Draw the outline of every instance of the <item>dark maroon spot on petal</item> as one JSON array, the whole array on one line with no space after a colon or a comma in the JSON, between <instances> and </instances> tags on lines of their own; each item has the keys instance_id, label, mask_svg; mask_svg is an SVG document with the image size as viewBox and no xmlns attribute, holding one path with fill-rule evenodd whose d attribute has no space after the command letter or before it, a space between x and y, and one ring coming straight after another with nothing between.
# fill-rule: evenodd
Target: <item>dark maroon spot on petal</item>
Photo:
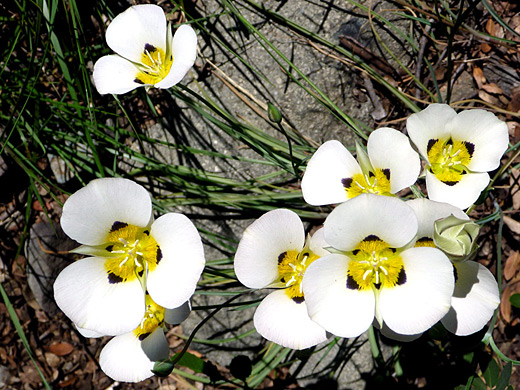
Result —
<instances>
[{"instance_id":1,"label":"dark maroon spot on petal","mask_svg":"<svg viewBox=\"0 0 520 390\"><path fill-rule=\"evenodd\" d=\"M145 83L138 78L136 78L135 77L134 82L139 84L144 85Z\"/></svg>"},{"instance_id":2,"label":"dark maroon spot on petal","mask_svg":"<svg viewBox=\"0 0 520 390\"><path fill-rule=\"evenodd\" d=\"M355 281L351 275L348 275L347 278L346 282L346 286L348 289L355 290L359 290L360 288L359 284Z\"/></svg>"},{"instance_id":3,"label":"dark maroon spot on petal","mask_svg":"<svg viewBox=\"0 0 520 390\"><path fill-rule=\"evenodd\" d=\"M113 232L119 230L128 226L128 224L123 222L117 221L115 221L112 226L110 230L110 232Z\"/></svg>"},{"instance_id":4,"label":"dark maroon spot on petal","mask_svg":"<svg viewBox=\"0 0 520 390\"><path fill-rule=\"evenodd\" d=\"M370 235L366 237L365 237L363 241L381 241L380 238L375 235Z\"/></svg>"},{"instance_id":5,"label":"dark maroon spot on petal","mask_svg":"<svg viewBox=\"0 0 520 390\"><path fill-rule=\"evenodd\" d=\"M114 246L112 245L108 245L105 249L106 251L111 252L112 252Z\"/></svg>"},{"instance_id":6,"label":"dark maroon spot on petal","mask_svg":"<svg viewBox=\"0 0 520 390\"><path fill-rule=\"evenodd\" d=\"M467 150L469 155L472 157L474 152L475 147L474 144L470 143L471 142L464 141L463 143Z\"/></svg>"},{"instance_id":7,"label":"dark maroon spot on petal","mask_svg":"<svg viewBox=\"0 0 520 390\"><path fill-rule=\"evenodd\" d=\"M295 303L299 304L303 303L305 299L304 298L303 296L295 296L297 297L293 297L292 299Z\"/></svg>"},{"instance_id":8,"label":"dark maroon spot on petal","mask_svg":"<svg viewBox=\"0 0 520 390\"><path fill-rule=\"evenodd\" d=\"M108 274L108 280L110 284L115 284L123 282L123 278L111 272L109 273Z\"/></svg>"},{"instance_id":9,"label":"dark maroon spot on petal","mask_svg":"<svg viewBox=\"0 0 520 390\"><path fill-rule=\"evenodd\" d=\"M143 233L143 234L148 235L150 234L148 230L144 230Z\"/></svg>"},{"instance_id":10,"label":"dark maroon spot on petal","mask_svg":"<svg viewBox=\"0 0 520 390\"><path fill-rule=\"evenodd\" d=\"M360 251L359 249L356 249L352 251L352 253L355 257Z\"/></svg>"},{"instance_id":11,"label":"dark maroon spot on petal","mask_svg":"<svg viewBox=\"0 0 520 390\"><path fill-rule=\"evenodd\" d=\"M146 54L146 52L151 53L155 52L157 49L153 45L146 43L144 49L144 54Z\"/></svg>"},{"instance_id":12,"label":"dark maroon spot on petal","mask_svg":"<svg viewBox=\"0 0 520 390\"><path fill-rule=\"evenodd\" d=\"M161 247L157 247L156 260L157 265L161 260L163 257L162 252L160 248Z\"/></svg>"},{"instance_id":13,"label":"dark maroon spot on petal","mask_svg":"<svg viewBox=\"0 0 520 390\"><path fill-rule=\"evenodd\" d=\"M403 285L407 280L406 274L404 270L404 268L400 268L402 269L400 270L396 284L399 285Z\"/></svg>"},{"instance_id":14,"label":"dark maroon spot on petal","mask_svg":"<svg viewBox=\"0 0 520 390\"><path fill-rule=\"evenodd\" d=\"M353 182L353 179L351 178L345 178L341 180L343 186L348 189L349 188L350 188Z\"/></svg>"},{"instance_id":15,"label":"dark maroon spot on petal","mask_svg":"<svg viewBox=\"0 0 520 390\"><path fill-rule=\"evenodd\" d=\"M281 264L287 254L286 250L285 252L282 252L278 257L278 264Z\"/></svg>"},{"instance_id":16,"label":"dark maroon spot on petal","mask_svg":"<svg viewBox=\"0 0 520 390\"><path fill-rule=\"evenodd\" d=\"M379 290L381 286L381 283L376 283L375 282L374 287Z\"/></svg>"},{"instance_id":17,"label":"dark maroon spot on petal","mask_svg":"<svg viewBox=\"0 0 520 390\"><path fill-rule=\"evenodd\" d=\"M427 148L427 152L429 153L431 149L434 145L437 141L438 143L438 139L431 139L428 141Z\"/></svg>"},{"instance_id":18,"label":"dark maroon spot on petal","mask_svg":"<svg viewBox=\"0 0 520 390\"><path fill-rule=\"evenodd\" d=\"M369 177L375 177L375 174L371 171L369 171Z\"/></svg>"},{"instance_id":19,"label":"dark maroon spot on petal","mask_svg":"<svg viewBox=\"0 0 520 390\"><path fill-rule=\"evenodd\" d=\"M138 336L140 337L138 337L140 341L142 341L152 333L144 333L140 335Z\"/></svg>"},{"instance_id":20,"label":"dark maroon spot on petal","mask_svg":"<svg viewBox=\"0 0 520 390\"><path fill-rule=\"evenodd\" d=\"M441 181L445 184L449 186L453 186L457 184L459 182L457 181Z\"/></svg>"},{"instance_id":21,"label":"dark maroon spot on petal","mask_svg":"<svg viewBox=\"0 0 520 390\"><path fill-rule=\"evenodd\" d=\"M286 283L286 281L284 277L283 277L279 280L283 283Z\"/></svg>"},{"instance_id":22,"label":"dark maroon spot on petal","mask_svg":"<svg viewBox=\"0 0 520 390\"><path fill-rule=\"evenodd\" d=\"M383 169L382 172L387 179L388 180L390 181L390 169Z\"/></svg>"}]
</instances>

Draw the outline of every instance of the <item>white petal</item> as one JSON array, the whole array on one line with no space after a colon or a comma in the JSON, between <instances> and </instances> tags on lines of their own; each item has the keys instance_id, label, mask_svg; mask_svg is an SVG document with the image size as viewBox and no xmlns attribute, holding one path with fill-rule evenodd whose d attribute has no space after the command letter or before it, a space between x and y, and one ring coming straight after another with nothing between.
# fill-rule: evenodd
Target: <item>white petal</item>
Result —
<instances>
[{"instance_id":1,"label":"white petal","mask_svg":"<svg viewBox=\"0 0 520 390\"><path fill-rule=\"evenodd\" d=\"M166 323L171 324L179 324L189 317L191 310L191 304L189 300L177 308L169 309L165 309L164 318Z\"/></svg>"},{"instance_id":2,"label":"white petal","mask_svg":"<svg viewBox=\"0 0 520 390\"><path fill-rule=\"evenodd\" d=\"M370 235L375 235L392 247L397 248L404 246L415 237L417 230L417 219L412 209L404 202L397 198L367 194L362 194L336 207L325 220L324 227L325 240L336 249L347 251L353 250L364 239Z\"/></svg>"},{"instance_id":3,"label":"white petal","mask_svg":"<svg viewBox=\"0 0 520 390\"><path fill-rule=\"evenodd\" d=\"M386 337L390 339L402 342L410 342L415 340L422 336L423 333L420 333L412 335L403 335L395 332L391 329L385 324L383 322L383 326L380 330L381 334Z\"/></svg>"},{"instance_id":4,"label":"white petal","mask_svg":"<svg viewBox=\"0 0 520 390\"><path fill-rule=\"evenodd\" d=\"M390 169L390 175L391 193L395 194L399 191L414 184L420 174L421 166L419 155L411 147L408 137L398 131L391 128L381 128L372 132L368 138L367 149L373 169Z\"/></svg>"},{"instance_id":5,"label":"white petal","mask_svg":"<svg viewBox=\"0 0 520 390\"><path fill-rule=\"evenodd\" d=\"M197 54L197 37L195 32L190 25L181 25L176 31L172 43L172 47L173 61L172 66L167 76L159 82L155 84L155 88L169 88L181 81L194 64Z\"/></svg>"},{"instance_id":6,"label":"white petal","mask_svg":"<svg viewBox=\"0 0 520 390\"><path fill-rule=\"evenodd\" d=\"M439 249L427 247L421 247L407 249L401 253L406 279L405 283L381 290L378 302L383 319L387 326L396 333L407 335L413 335L426 331L444 316L448 311L450 307L451 296L454 288L454 281L453 268L448 258Z\"/></svg>"},{"instance_id":7,"label":"white petal","mask_svg":"<svg viewBox=\"0 0 520 390\"><path fill-rule=\"evenodd\" d=\"M176 213L169 213L160 217L152 224L150 234L158 243L162 253L162 258L154 270L149 272L147 279L147 288L150 295L157 304L166 308L176 308L183 304L192 296L205 265L204 251L200 235L192 222L184 215Z\"/></svg>"},{"instance_id":8,"label":"white petal","mask_svg":"<svg viewBox=\"0 0 520 390\"><path fill-rule=\"evenodd\" d=\"M75 325L76 327L76 328L81 335L86 338L99 338L107 335L100 333L84 328L78 327L80 326Z\"/></svg>"},{"instance_id":9,"label":"white petal","mask_svg":"<svg viewBox=\"0 0 520 390\"><path fill-rule=\"evenodd\" d=\"M89 245L99 245L104 243L113 224L117 221L145 228L152 220L152 207L150 195L143 187L133 181L121 178L103 178L94 180L87 185L70 196L64 204L60 222L64 231L68 236L82 244Z\"/></svg>"},{"instance_id":10,"label":"white petal","mask_svg":"<svg viewBox=\"0 0 520 390\"><path fill-rule=\"evenodd\" d=\"M469 216L459 208L447 203L437 202L424 198L414 199L406 202L414 211L418 219L419 226L417 236L419 238L427 237L429 238L433 238L434 230L434 222L439 219L449 217L451 214L460 219L469 220Z\"/></svg>"},{"instance_id":11,"label":"white petal","mask_svg":"<svg viewBox=\"0 0 520 390\"><path fill-rule=\"evenodd\" d=\"M144 380L153 376L152 370L156 360L162 360L168 358L169 351L168 344L163 332L162 328L157 328L154 332L141 342L133 332L118 336L109 341L101 352L99 360L101 368L105 374L114 380L124 382L139 382Z\"/></svg>"},{"instance_id":12,"label":"white petal","mask_svg":"<svg viewBox=\"0 0 520 390\"><path fill-rule=\"evenodd\" d=\"M106 40L109 47L115 52L123 57L136 63L140 63L146 43L166 52L166 48L167 26L165 14L161 7L151 4L133 6L128 9L114 18L108 27L106 33Z\"/></svg>"},{"instance_id":13,"label":"white petal","mask_svg":"<svg viewBox=\"0 0 520 390\"><path fill-rule=\"evenodd\" d=\"M239 281L247 287L252 288L263 288L275 281L278 277L278 259L281 254L290 250L299 252L304 248L305 236L303 225L297 214L287 209L276 209L266 213L246 228L241 239L236 252L234 262L235 273Z\"/></svg>"},{"instance_id":14,"label":"white petal","mask_svg":"<svg viewBox=\"0 0 520 390\"><path fill-rule=\"evenodd\" d=\"M116 335L125 333L135 329L142 319L145 311L145 296L139 280L116 283L110 283L105 268L105 259L101 258L90 257L76 261L64 269L58 276L54 284L54 296L58 307L78 326L105 335Z\"/></svg>"},{"instance_id":15,"label":"white petal","mask_svg":"<svg viewBox=\"0 0 520 390\"><path fill-rule=\"evenodd\" d=\"M330 248L330 244L325 241L324 232L323 227L314 232L310 240L310 248L313 253L321 257L331 253L325 248Z\"/></svg>"},{"instance_id":16,"label":"white petal","mask_svg":"<svg viewBox=\"0 0 520 390\"><path fill-rule=\"evenodd\" d=\"M375 296L371 290L361 291L350 289L346 287L349 258L338 254L330 254L315 261L308 267L303 278L303 290L309 315L313 321L335 335L342 337L356 337L368 329L374 319L375 311Z\"/></svg>"},{"instance_id":17,"label":"white petal","mask_svg":"<svg viewBox=\"0 0 520 390\"><path fill-rule=\"evenodd\" d=\"M476 172L486 172L498 168L501 158L508 146L509 139L508 128L505 122L498 119L493 113L484 110L476 109L461 112L447 124L446 129L452 133L452 138L456 141L468 141L474 145L474 150L472 158L467 168Z\"/></svg>"},{"instance_id":18,"label":"white petal","mask_svg":"<svg viewBox=\"0 0 520 390\"><path fill-rule=\"evenodd\" d=\"M305 302L296 303L288 296L284 290L278 290L271 293L261 302L256 311L254 317L254 324L256 329L260 335L267 339L285 347L299 350L311 347L327 340L326 331L310 319L307 313L307 308Z\"/></svg>"},{"instance_id":19,"label":"white petal","mask_svg":"<svg viewBox=\"0 0 520 390\"><path fill-rule=\"evenodd\" d=\"M440 181L430 172L426 170L426 183L429 199L440 202L449 203L461 209L466 209L476 201L488 184L490 180L488 173L470 173L463 175L461 180L454 185L450 186Z\"/></svg>"},{"instance_id":20,"label":"white petal","mask_svg":"<svg viewBox=\"0 0 520 390\"><path fill-rule=\"evenodd\" d=\"M416 146L423 157L428 160L427 151L428 142L432 139L447 139L450 135L449 131L445 128L446 124L458 114L452 108L445 104L431 104L425 109L418 113L412 114L407 120L406 126L409 137Z\"/></svg>"},{"instance_id":21,"label":"white petal","mask_svg":"<svg viewBox=\"0 0 520 390\"><path fill-rule=\"evenodd\" d=\"M102 57L95 63L93 75L94 83L97 90L100 94L124 94L142 85L134 81L138 72L136 66L132 63L124 58L117 55L108 55L103 57Z\"/></svg>"},{"instance_id":22,"label":"white petal","mask_svg":"<svg viewBox=\"0 0 520 390\"><path fill-rule=\"evenodd\" d=\"M483 328L492 316L500 301L498 287L497 283L494 277L488 269L479 263L472 261L455 263L458 278L455 284L455 289L451 303L452 307L448 313L442 320L442 324L451 332L457 335L468 335L476 332Z\"/></svg>"},{"instance_id":23,"label":"white petal","mask_svg":"<svg viewBox=\"0 0 520 390\"><path fill-rule=\"evenodd\" d=\"M309 161L301 183L302 193L305 201L312 205L323 205L343 202L348 200L347 194L341 179L350 178L354 175L362 173L361 168L355 159L347 149L338 141L333 140L326 142L318 148Z\"/></svg>"}]
</instances>

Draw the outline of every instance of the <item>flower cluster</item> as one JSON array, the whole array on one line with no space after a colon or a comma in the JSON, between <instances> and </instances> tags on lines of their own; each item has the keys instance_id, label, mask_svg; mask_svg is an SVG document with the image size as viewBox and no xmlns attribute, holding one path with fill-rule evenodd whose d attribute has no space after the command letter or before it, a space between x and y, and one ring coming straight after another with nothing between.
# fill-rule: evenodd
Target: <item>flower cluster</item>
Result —
<instances>
[{"instance_id":1,"label":"flower cluster","mask_svg":"<svg viewBox=\"0 0 520 390\"><path fill-rule=\"evenodd\" d=\"M269 211L245 229L233 262L237 279L250 289L273 288L256 309L253 321L258 332L267 339L293 349L306 349L326 340L329 333L342 337L357 337L373 325L389 337L402 340L415 339L438 322L455 335L469 335L483 328L500 302L496 280L488 269L473 260L479 228L463 210L475 203L490 181L488 172L497 168L508 145L507 125L491 113L480 109L456 112L446 104L434 104L407 119L407 135L388 127L371 132L366 149L356 144L357 159L337 140L326 141L309 160L301 185L304 200L311 205L336 205L319 229L309 236L297 214L285 208ZM123 178L96 179L69 197L63 207L61 224L65 233L82 245L74 252L88 256L66 267L53 284L56 303L85 337L114 336L101 351L100 366L106 374L117 381L138 382L151 376L155 361L166 359L170 352L164 332L165 323L178 324L190 314L190 301L205 264L202 240L193 223L183 214L168 213L154 220L150 195L142 186ZM190 25L181 25L173 35L162 9L154 4L132 6L112 20L106 32L107 45L117 54L101 57L94 66L93 79L99 94L122 94L141 86L167 89L180 82L196 61L197 37ZM405 200L398 198L399 192L415 184L421 173L421 156L428 198ZM282 117L271 108L269 118L278 123Z\"/></svg>"},{"instance_id":2,"label":"flower cluster","mask_svg":"<svg viewBox=\"0 0 520 390\"><path fill-rule=\"evenodd\" d=\"M154 220L150 195L143 187L130 180L119 178L104 178L94 180L68 198L63 207L61 226L68 236L82 244L75 252L89 256L70 264L58 276L54 285L54 296L59 307L72 321L85 337L115 336L104 348L100 357L100 365L104 372L115 380L137 382L152 376L153 361L168 358L168 345L163 330L164 323L180 323L190 312L189 300L194 292L205 263L202 241L196 228L186 216L176 213L168 213Z\"/></svg>"},{"instance_id":3,"label":"flower cluster","mask_svg":"<svg viewBox=\"0 0 520 390\"><path fill-rule=\"evenodd\" d=\"M323 227L305 239L303 224L294 212L280 208L266 213L245 230L235 255L235 269L238 279L249 288L277 288L261 302L254 315L254 323L258 332L267 339L289 348L300 349L315 345L326 339L328 332L341 337L357 337L374 324L386 336L400 340L413 340L440 321L447 330L457 335L469 335L483 328L499 304L498 284L489 270L471 259L475 253L478 227L463 210L475 202L491 180L487 172L496 169L508 145L507 126L491 113L481 110L467 110L458 114L446 104L433 104L424 110L409 117L407 123L408 137L393 128L383 128L373 131L368 139L366 152L357 144L357 161L339 141L328 141L319 147L308 163L301 185L304 200L311 205L338 204L326 218ZM415 184L421 173L420 154L425 161L424 172L428 197L405 201L395 194Z\"/></svg>"}]
</instances>

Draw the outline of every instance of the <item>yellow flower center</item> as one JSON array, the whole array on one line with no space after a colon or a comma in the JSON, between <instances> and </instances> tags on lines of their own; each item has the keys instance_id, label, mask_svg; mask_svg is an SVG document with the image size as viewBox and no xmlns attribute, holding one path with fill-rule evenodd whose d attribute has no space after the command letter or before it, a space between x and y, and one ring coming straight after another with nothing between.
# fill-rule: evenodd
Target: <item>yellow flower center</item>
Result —
<instances>
[{"instance_id":1,"label":"yellow flower center","mask_svg":"<svg viewBox=\"0 0 520 390\"><path fill-rule=\"evenodd\" d=\"M306 268L319 257L311 251L306 248L301 252L295 250L291 250L281 253L278 258L278 271L280 279L280 282L284 284L286 288L285 291L289 297L297 303L300 303L304 301L304 295L302 289L302 281Z\"/></svg>"},{"instance_id":2,"label":"yellow flower center","mask_svg":"<svg viewBox=\"0 0 520 390\"><path fill-rule=\"evenodd\" d=\"M370 171L368 174L356 174L351 178L342 179L342 183L349 199L357 196L363 193L370 193L380 195L391 196L390 173L390 169L375 169L375 173Z\"/></svg>"},{"instance_id":3,"label":"yellow flower center","mask_svg":"<svg viewBox=\"0 0 520 390\"><path fill-rule=\"evenodd\" d=\"M347 288L352 289L362 290L386 288L391 288L397 285L403 285L406 281L406 276L402 259L397 252L395 248L391 248L388 244L383 241L376 236L371 235L362 240L349 256L352 261L348 264L347 283Z\"/></svg>"},{"instance_id":4,"label":"yellow flower center","mask_svg":"<svg viewBox=\"0 0 520 390\"><path fill-rule=\"evenodd\" d=\"M165 308L155 303L147 292L145 299L146 310L145 314L139 326L134 330L134 334L141 340L142 340L155 331L156 329L164 324L164 316Z\"/></svg>"},{"instance_id":5,"label":"yellow flower center","mask_svg":"<svg viewBox=\"0 0 520 390\"><path fill-rule=\"evenodd\" d=\"M451 138L446 140L431 139L428 143L427 150L427 154L430 166L429 169L439 180L448 185L454 185L459 182L464 174L468 171L467 167L472 157L474 150L474 144L464 141L453 141Z\"/></svg>"},{"instance_id":6,"label":"yellow flower center","mask_svg":"<svg viewBox=\"0 0 520 390\"><path fill-rule=\"evenodd\" d=\"M163 79L167 76L173 63L173 57L166 58L165 52L161 49L149 44L146 44L141 58L140 70L134 81L140 84L154 85Z\"/></svg>"},{"instance_id":7,"label":"yellow flower center","mask_svg":"<svg viewBox=\"0 0 520 390\"><path fill-rule=\"evenodd\" d=\"M134 280L138 277L142 277L148 270L153 271L163 256L159 246L147 229L116 221L113 225L106 239L105 249L108 253L105 265L110 283L117 283Z\"/></svg>"}]
</instances>

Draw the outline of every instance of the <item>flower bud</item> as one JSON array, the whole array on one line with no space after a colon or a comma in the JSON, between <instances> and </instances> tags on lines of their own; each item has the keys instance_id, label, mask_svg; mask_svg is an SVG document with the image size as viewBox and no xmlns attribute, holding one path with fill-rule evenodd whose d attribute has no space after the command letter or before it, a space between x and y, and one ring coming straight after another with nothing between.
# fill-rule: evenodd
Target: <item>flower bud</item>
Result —
<instances>
[{"instance_id":1,"label":"flower bud","mask_svg":"<svg viewBox=\"0 0 520 390\"><path fill-rule=\"evenodd\" d=\"M436 247L444 251L447 255L456 259L462 259L467 258L475 251L475 242L479 232L479 228L478 224L470 220L460 219L452 215L434 222L434 234L433 239Z\"/></svg>"},{"instance_id":2,"label":"flower bud","mask_svg":"<svg viewBox=\"0 0 520 390\"><path fill-rule=\"evenodd\" d=\"M272 104L273 103L268 102L268 104L267 111L269 120L273 122L278 124L281 122L282 118L281 114L277 107Z\"/></svg>"}]
</instances>

